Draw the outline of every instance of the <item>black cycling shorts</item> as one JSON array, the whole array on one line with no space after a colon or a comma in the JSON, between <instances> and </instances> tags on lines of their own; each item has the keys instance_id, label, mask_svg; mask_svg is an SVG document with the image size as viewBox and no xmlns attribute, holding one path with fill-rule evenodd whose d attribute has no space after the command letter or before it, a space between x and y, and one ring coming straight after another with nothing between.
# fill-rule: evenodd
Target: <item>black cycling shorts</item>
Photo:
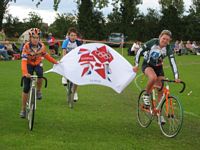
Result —
<instances>
[{"instance_id":1,"label":"black cycling shorts","mask_svg":"<svg viewBox=\"0 0 200 150\"><path fill-rule=\"evenodd\" d=\"M41 65L40 67L40 64L36 66L34 66L27 64L28 73L32 75L33 75L34 71L35 72L37 76L42 77L43 77L43 69ZM31 78L24 78L24 85L23 92L25 93L29 93L31 80L29 79Z\"/></svg>"},{"instance_id":2,"label":"black cycling shorts","mask_svg":"<svg viewBox=\"0 0 200 150\"><path fill-rule=\"evenodd\" d=\"M144 61L142 65L142 72L145 73L145 69L148 67L151 67L154 71L157 76L157 77L162 76L164 76L164 72L163 67L162 65L158 66L153 66Z\"/></svg>"}]
</instances>

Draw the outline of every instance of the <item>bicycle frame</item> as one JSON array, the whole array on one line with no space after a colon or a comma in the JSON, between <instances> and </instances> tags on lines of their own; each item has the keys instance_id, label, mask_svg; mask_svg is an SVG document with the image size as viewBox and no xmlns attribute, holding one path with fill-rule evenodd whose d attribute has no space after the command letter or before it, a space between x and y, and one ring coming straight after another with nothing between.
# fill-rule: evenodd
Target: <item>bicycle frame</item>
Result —
<instances>
[{"instance_id":1,"label":"bicycle frame","mask_svg":"<svg viewBox=\"0 0 200 150\"><path fill-rule=\"evenodd\" d=\"M170 92L169 85L166 85L166 87L164 87L164 82L174 82L175 84L175 81L171 80L162 80L162 85L160 89L159 88L159 87L154 86L152 93L152 105L153 110L150 110L151 113L155 115L159 115L158 116L160 115L160 111L162 103L166 100L166 116L170 115L169 114L169 110L171 110L168 108L171 108L172 112L171 116L172 115L174 115L174 110L172 102L172 100L169 101L170 96ZM156 88L159 91L161 91L162 89L163 93L163 94L160 100L158 100L158 104L156 106L156 97L155 92ZM181 91L179 92L182 93L185 89L185 83L183 82L179 82L184 85L183 86L183 87Z\"/></svg>"},{"instance_id":2,"label":"bicycle frame","mask_svg":"<svg viewBox=\"0 0 200 150\"><path fill-rule=\"evenodd\" d=\"M156 101L156 96L155 91L156 89L154 88L152 92L152 110L150 110L152 114L160 116L158 115L160 115L160 111L162 103L166 100L166 109L167 107L166 112L168 115L168 109L169 111L168 106L168 98L170 94L169 86L167 84L167 86L163 88L163 94L160 100L159 99L157 104ZM174 107L171 105L171 101L170 103L170 107Z\"/></svg>"}]
</instances>

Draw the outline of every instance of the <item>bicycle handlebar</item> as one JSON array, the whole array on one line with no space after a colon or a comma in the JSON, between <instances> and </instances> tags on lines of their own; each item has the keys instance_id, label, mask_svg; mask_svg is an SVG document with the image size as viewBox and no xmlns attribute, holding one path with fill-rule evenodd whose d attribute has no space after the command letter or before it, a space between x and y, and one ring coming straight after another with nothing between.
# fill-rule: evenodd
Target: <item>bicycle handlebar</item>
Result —
<instances>
[{"instance_id":1,"label":"bicycle handlebar","mask_svg":"<svg viewBox=\"0 0 200 150\"><path fill-rule=\"evenodd\" d=\"M45 79L45 89L47 86L47 78L43 77L36 76L32 76L29 78L35 78L33 77L42 78L44 81ZM23 85L23 80L27 77L23 76L21 79L21 88Z\"/></svg>"},{"instance_id":2,"label":"bicycle handlebar","mask_svg":"<svg viewBox=\"0 0 200 150\"><path fill-rule=\"evenodd\" d=\"M182 84L183 86L180 92L178 93L183 93L185 89L186 85L185 82L181 81L182 82L177 82L174 80L169 80L163 79L165 80L161 80L162 84L160 89L158 90L161 91L162 90L164 86L164 82L178 83Z\"/></svg>"}]
</instances>

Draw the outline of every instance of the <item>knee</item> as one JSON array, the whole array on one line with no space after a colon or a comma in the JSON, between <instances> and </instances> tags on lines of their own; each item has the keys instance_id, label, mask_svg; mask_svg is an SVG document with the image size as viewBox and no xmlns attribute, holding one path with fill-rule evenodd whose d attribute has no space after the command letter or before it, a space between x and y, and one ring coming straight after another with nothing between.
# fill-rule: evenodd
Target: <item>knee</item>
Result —
<instances>
[{"instance_id":1,"label":"knee","mask_svg":"<svg viewBox=\"0 0 200 150\"><path fill-rule=\"evenodd\" d=\"M150 81L155 83L157 80L158 79L156 75L153 75L149 77L149 79Z\"/></svg>"}]
</instances>

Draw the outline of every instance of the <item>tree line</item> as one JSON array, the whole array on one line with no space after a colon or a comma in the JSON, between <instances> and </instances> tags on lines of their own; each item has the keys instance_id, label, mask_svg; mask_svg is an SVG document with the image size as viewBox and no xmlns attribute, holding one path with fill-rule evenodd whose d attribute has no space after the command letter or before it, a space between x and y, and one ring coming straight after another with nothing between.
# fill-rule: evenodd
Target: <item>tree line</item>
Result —
<instances>
[{"instance_id":1,"label":"tree line","mask_svg":"<svg viewBox=\"0 0 200 150\"><path fill-rule=\"evenodd\" d=\"M64 38L68 28L72 26L77 28L79 31L81 36L86 39L105 40L111 32L117 32L124 33L128 38L128 40L136 40L145 41L149 39L159 35L160 31L164 29L172 30L174 40L191 40L200 41L200 0L191 0L192 3L188 11L186 13L183 0L159 0L160 11L150 8L147 10L147 14L145 14L138 9L138 5L142 4L143 0L113 0L111 5L113 6L113 10L108 16L104 16L101 9L107 6L109 2L108 0L76 0L78 12L77 14L67 13L61 14L57 14L54 22L47 28L43 22L43 20L38 14L31 12L29 13L29 17L21 21L17 18L7 13L6 14L6 9L10 6L8 5L11 0L2 0L0 3L0 28L4 28L7 36L12 37L18 33L19 35L27 29L31 27L39 27L45 33L51 32L55 36L59 38ZM59 8L59 4L61 0L54 0L54 6L53 6L55 10ZM38 0L37 5L38 7L41 3L45 3L41 0Z\"/></svg>"}]
</instances>

